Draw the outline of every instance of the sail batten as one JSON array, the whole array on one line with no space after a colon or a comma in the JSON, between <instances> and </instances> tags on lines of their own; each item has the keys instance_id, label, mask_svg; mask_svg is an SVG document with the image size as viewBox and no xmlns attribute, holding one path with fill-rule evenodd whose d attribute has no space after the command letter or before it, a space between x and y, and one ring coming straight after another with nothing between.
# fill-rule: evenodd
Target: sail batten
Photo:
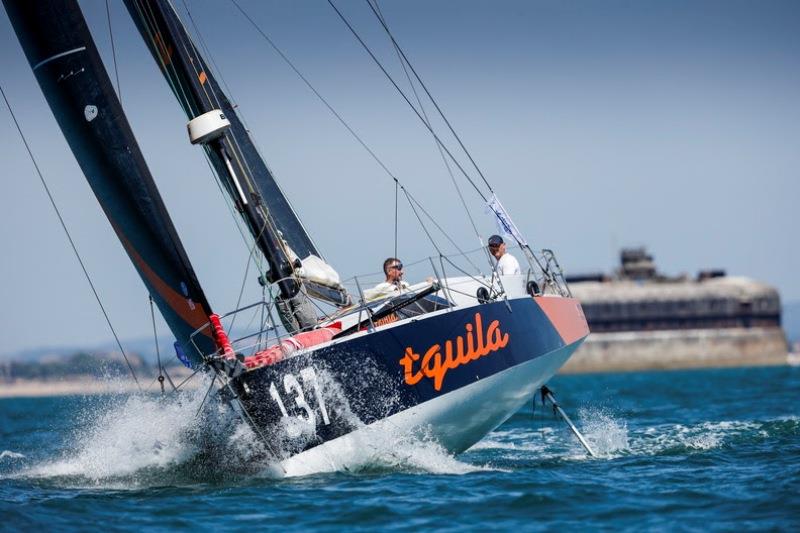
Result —
<instances>
[{"instance_id":1,"label":"sail batten","mask_svg":"<svg viewBox=\"0 0 800 533\"><path fill-rule=\"evenodd\" d=\"M205 324L212 311L129 125L76 0L50 0L46 2L31 2L24 0L3 0L9 18L46 99L72 151L111 225L179 344L189 346L193 332ZM216 349L210 338L202 335L193 338L197 347L206 354ZM199 358L194 349L185 351L197 362Z\"/></svg>"}]
</instances>

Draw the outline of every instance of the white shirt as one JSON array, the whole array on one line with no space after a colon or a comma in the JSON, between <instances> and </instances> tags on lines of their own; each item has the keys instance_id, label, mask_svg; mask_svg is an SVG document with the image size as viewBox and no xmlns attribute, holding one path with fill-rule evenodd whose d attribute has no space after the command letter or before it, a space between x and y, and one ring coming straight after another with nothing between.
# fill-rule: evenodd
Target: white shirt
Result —
<instances>
[{"instance_id":1,"label":"white shirt","mask_svg":"<svg viewBox=\"0 0 800 533\"><path fill-rule=\"evenodd\" d=\"M516 258L509 253L505 253L497 262L495 270L500 275L510 275L521 274L520 266Z\"/></svg>"},{"instance_id":2,"label":"white shirt","mask_svg":"<svg viewBox=\"0 0 800 533\"><path fill-rule=\"evenodd\" d=\"M408 290L410 286L407 282L401 281L397 284L384 281L373 288L364 290L364 298L369 301L384 297L392 294L396 292L403 292Z\"/></svg>"}]
</instances>

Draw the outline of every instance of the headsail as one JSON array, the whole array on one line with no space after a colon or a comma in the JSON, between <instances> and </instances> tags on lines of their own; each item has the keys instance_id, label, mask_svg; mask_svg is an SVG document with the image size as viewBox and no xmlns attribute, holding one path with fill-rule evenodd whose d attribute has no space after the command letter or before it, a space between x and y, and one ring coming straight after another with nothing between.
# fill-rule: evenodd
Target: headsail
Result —
<instances>
[{"instance_id":1,"label":"headsail","mask_svg":"<svg viewBox=\"0 0 800 533\"><path fill-rule=\"evenodd\" d=\"M45 2L32 2L28 0L2 0L24 51L55 117L104 212L178 342L184 346L190 341L190 335L208 321L211 309L165 207L112 86L76 0L49 0ZM203 354L216 350L210 337L199 335L194 340ZM186 350L187 354L197 355L194 350Z\"/></svg>"},{"instance_id":2,"label":"headsail","mask_svg":"<svg viewBox=\"0 0 800 533\"><path fill-rule=\"evenodd\" d=\"M223 136L218 141L222 147L206 144L205 149L217 174L242 213L259 247L270 263L270 280L274 282L295 275L303 281L306 289L314 295L335 303L344 304L348 302L347 294L339 283L338 274L322 260L320 254L265 163L259 154L250 136L168 0L123 0L153 56L190 121L219 110L229 123ZM271 232L275 233L276 249L264 236ZM290 296L294 288L282 286L283 296ZM298 269L297 258L303 267Z\"/></svg>"}]
</instances>

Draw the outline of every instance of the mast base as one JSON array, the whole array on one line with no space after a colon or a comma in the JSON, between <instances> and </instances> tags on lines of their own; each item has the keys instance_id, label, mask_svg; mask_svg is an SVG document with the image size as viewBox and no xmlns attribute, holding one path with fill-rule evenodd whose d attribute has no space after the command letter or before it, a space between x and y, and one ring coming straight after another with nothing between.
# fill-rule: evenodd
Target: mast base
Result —
<instances>
[{"instance_id":1,"label":"mast base","mask_svg":"<svg viewBox=\"0 0 800 533\"><path fill-rule=\"evenodd\" d=\"M282 323L289 333L295 333L313 328L317 325L318 321L317 315L314 307L304 289L301 288L299 292L293 297L287 298L281 296L276 299L276 307Z\"/></svg>"}]
</instances>

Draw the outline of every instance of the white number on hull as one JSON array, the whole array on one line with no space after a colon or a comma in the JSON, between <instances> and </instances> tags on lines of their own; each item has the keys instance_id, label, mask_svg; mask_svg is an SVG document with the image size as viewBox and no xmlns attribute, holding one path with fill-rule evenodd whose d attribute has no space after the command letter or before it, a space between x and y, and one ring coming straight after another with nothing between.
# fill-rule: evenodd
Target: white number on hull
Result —
<instances>
[{"instance_id":1,"label":"white number on hull","mask_svg":"<svg viewBox=\"0 0 800 533\"><path fill-rule=\"evenodd\" d=\"M311 383L313 386L316 399L325 425L328 425L330 422L327 410L324 401L321 390L318 383L315 371L313 367L306 367L300 371L301 378L303 379L304 383Z\"/></svg>"},{"instance_id":2,"label":"white number on hull","mask_svg":"<svg viewBox=\"0 0 800 533\"><path fill-rule=\"evenodd\" d=\"M295 402L298 407L305 411L306 417L298 415L298 418L307 423L312 429L316 427L316 418L313 411L306 401L304 395L303 390L295 376L291 374L286 374L283 380L284 388L287 393L296 392Z\"/></svg>"},{"instance_id":3,"label":"white number on hull","mask_svg":"<svg viewBox=\"0 0 800 533\"><path fill-rule=\"evenodd\" d=\"M273 381L269 389L271 397L275 400L278 405L281 412L284 417L288 417L287 411L277 389Z\"/></svg>"},{"instance_id":4,"label":"white number on hull","mask_svg":"<svg viewBox=\"0 0 800 533\"><path fill-rule=\"evenodd\" d=\"M293 374L286 374L283 379L284 390L288 394L294 394L294 399L297 407L303 410L305 414L298 414L296 418L301 422L309 426L312 430L316 430L316 422L317 418L313 410L306 400L303 387ZM307 390L309 385L313 387L314 395L325 425L330 424L329 415L324 402L323 394L313 367L307 367L300 370L300 377ZM274 382L270 384L269 392L271 397L277 404L283 416L289 418L285 405ZM290 425L287 432L292 437L298 436L301 432Z\"/></svg>"}]
</instances>

